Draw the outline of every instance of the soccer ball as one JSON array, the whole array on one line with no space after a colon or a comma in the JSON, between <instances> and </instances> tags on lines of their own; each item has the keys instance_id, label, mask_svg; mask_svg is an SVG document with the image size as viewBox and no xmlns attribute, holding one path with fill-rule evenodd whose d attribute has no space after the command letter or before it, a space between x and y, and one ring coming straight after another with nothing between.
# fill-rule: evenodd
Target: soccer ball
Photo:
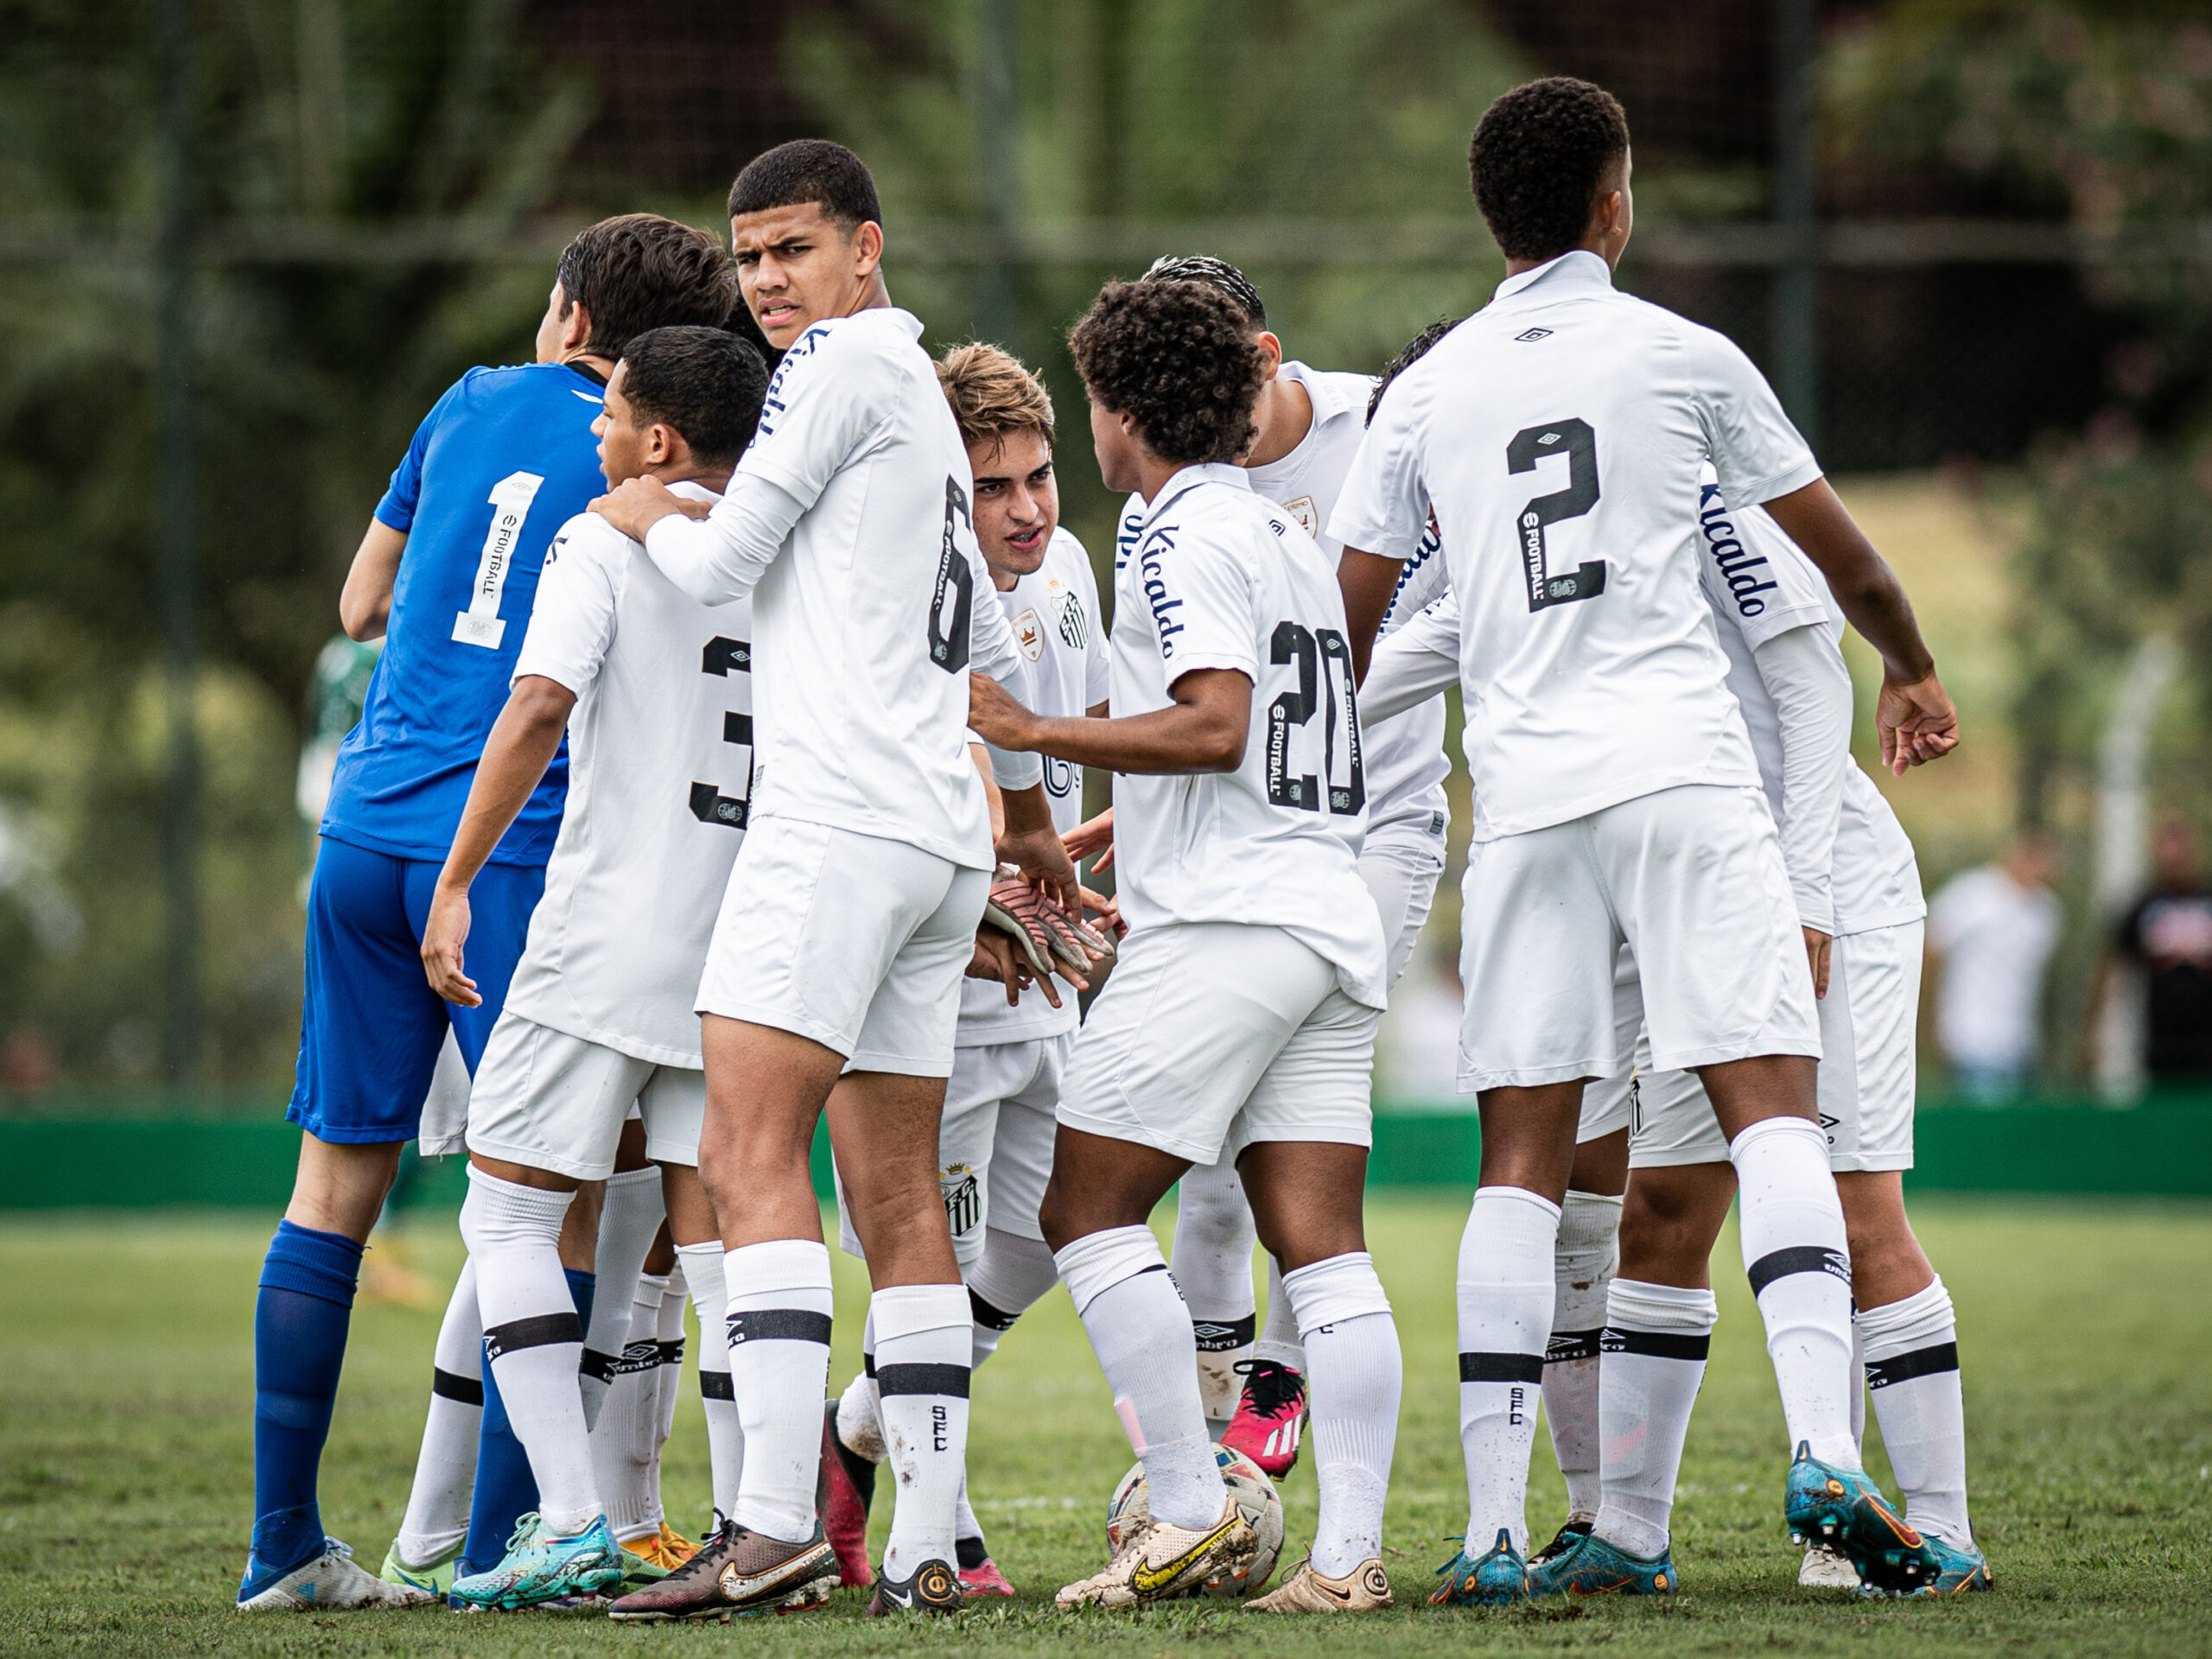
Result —
<instances>
[{"instance_id":1,"label":"soccer ball","mask_svg":"<svg viewBox=\"0 0 2212 1659\"><path fill-rule=\"evenodd\" d=\"M1259 1548L1247 1569L1213 1579L1187 1594L1241 1599L1257 1594L1266 1584L1280 1556L1286 1530L1281 1499L1268 1478L1247 1455L1218 1445L1214 1449L1215 1460L1243 1516L1257 1537ZM1149 1520L1148 1492L1141 1461L1122 1478L1110 1500L1106 1529L1109 1552L1117 1555L1131 1534Z\"/></svg>"}]
</instances>

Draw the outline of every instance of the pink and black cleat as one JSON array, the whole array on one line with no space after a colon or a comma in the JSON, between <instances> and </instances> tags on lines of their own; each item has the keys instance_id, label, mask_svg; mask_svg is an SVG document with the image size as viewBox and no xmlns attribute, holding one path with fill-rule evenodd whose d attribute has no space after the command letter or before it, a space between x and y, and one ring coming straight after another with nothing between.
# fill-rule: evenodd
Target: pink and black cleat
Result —
<instances>
[{"instance_id":1,"label":"pink and black cleat","mask_svg":"<svg viewBox=\"0 0 2212 1659\"><path fill-rule=\"evenodd\" d=\"M1283 1478L1295 1465L1306 1414L1306 1386L1302 1374L1276 1362L1255 1359L1239 1366L1247 1378L1236 1410L1220 1444L1245 1454L1274 1481Z\"/></svg>"}]
</instances>

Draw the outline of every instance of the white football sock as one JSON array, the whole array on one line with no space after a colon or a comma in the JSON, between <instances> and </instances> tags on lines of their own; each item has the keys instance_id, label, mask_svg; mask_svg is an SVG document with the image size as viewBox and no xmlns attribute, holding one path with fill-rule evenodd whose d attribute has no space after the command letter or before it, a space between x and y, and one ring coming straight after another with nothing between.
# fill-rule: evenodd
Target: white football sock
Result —
<instances>
[{"instance_id":1,"label":"white football sock","mask_svg":"<svg viewBox=\"0 0 2212 1659\"><path fill-rule=\"evenodd\" d=\"M1220 1520L1226 1491L1214 1459L1198 1393L1194 1338L1188 1313L1149 1228L1135 1225L1089 1234L1056 1253L1055 1259L1114 1395L1116 1409L1146 1471L1150 1512L1157 1521L1187 1529L1210 1529Z\"/></svg>"},{"instance_id":2,"label":"white football sock","mask_svg":"<svg viewBox=\"0 0 2212 1659\"><path fill-rule=\"evenodd\" d=\"M590 1435L595 1479L611 1529L619 1541L632 1542L658 1531L660 1510L653 1446L658 1414L658 1346L656 1336L666 1278L640 1273L629 1305L629 1321L620 1360Z\"/></svg>"},{"instance_id":3,"label":"white football sock","mask_svg":"<svg viewBox=\"0 0 2212 1659\"><path fill-rule=\"evenodd\" d=\"M1171 1268L1192 1322L1203 1408L1209 1422L1217 1431L1233 1417L1243 1387L1236 1366L1252 1355L1256 1324L1251 1259L1256 1235L1251 1213L1234 1164L1225 1157L1211 1166L1192 1166L1180 1179Z\"/></svg>"},{"instance_id":4,"label":"white football sock","mask_svg":"<svg viewBox=\"0 0 2212 1659\"><path fill-rule=\"evenodd\" d=\"M1875 1410L1888 1454L1906 1504L1909 1524L1961 1548L1974 1545L1967 1501L1965 1432L1955 1317L1951 1300L1940 1277L1913 1296L1859 1313Z\"/></svg>"},{"instance_id":5,"label":"white football sock","mask_svg":"<svg viewBox=\"0 0 2212 1659\"><path fill-rule=\"evenodd\" d=\"M875 1465L884 1463L887 1454L874 1352L863 1350L863 1370L854 1376L838 1398L836 1434L847 1451Z\"/></svg>"},{"instance_id":6,"label":"white football sock","mask_svg":"<svg viewBox=\"0 0 2212 1659\"><path fill-rule=\"evenodd\" d=\"M723 1281L723 1250L719 1242L713 1241L676 1247L683 1277L698 1317L698 1377L708 1433L713 1507L724 1516L733 1512L741 1480L744 1448L742 1430L731 1385L728 1351L724 1320L716 1315L728 1302Z\"/></svg>"},{"instance_id":7,"label":"white football sock","mask_svg":"<svg viewBox=\"0 0 2212 1659\"><path fill-rule=\"evenodd\" d=\"M1528 1552L1525 1494L1554 1298L1552 1266L1560 1210L1545 1198L1523 1189L1503 1185L1480 1188L1475 1195L1458 1256L1457 1288L1460 1387L1460 1429L1471 1503L1465 1547L1471 1557L1489 1550L1503 1529L1522 1555Z\"/></svg>"},{"instance_id":8,"label":"white football sock","mask_svg":"<svg viewBox=\"0 0 2212 1659\"><path fill-rule=\"evenodd\" d=\"M1558 1464L1567 1485L1571 1522L1594 1519L1601 1497L1599 1341L1606 1321L1608 1293L1618 1265L1618 1236L1624 1198L1571 1190L1566 1194L1554 1252L1554 1303L1542 1382L1543 1408Z\"/></svg>"},{"instance_id":9,"label":"white football sock","mask_svg":"<svg viewBox=\"0 0 2212 1659\"><path fill-rule=\"evenodd\" d=\"M401 1561L412 1567L425 1568L460 1546L467 1532L483 1401L480 1371L482 1324L477 1300L474 1260L465 1261L442 1323L435 1347L431 1394L415 1478L396 1546Z\"/></svg>"},{"instance_id":10,"label":"white football sock","mask_svg":"<svg viewBox=\"0 0 2212 1659\"><path fill-rule=\"evenodd\" d=\"M1849 1381L1851 1430L1854 1444L1859 1448L1860 1467L1864 1467L1864 1447L1868 1382L1863 1335L1859 1326L1857 1313L1854 1310L1853 1330L1852 1358Z\"/></svg>"},{"instance_id":11,"label":"white football sock","mask_svg":"<svg viewBox=\"0 0 2212 1659\"><path fill-rule=\"evenodd\" d=\"M1058 1282L1058 1272L1049 1248L1041 1240L987 1227L984 1253L967 1275L973 1322L971 1367L981 1367L1014 1323Z\"/></svg>"},{"instance_id":12,"label":"white football sock","mask_svg":"<svg viewBox=\"0 0 2212 1659\"><path fill-rule=\"evenodd\" d=\"M1808 1444L1814 1457L1845 1471L1859 1469L1858 1446L1850 1431L1851 1277L1844 1219L1822 1131L1808 1120L1782 1116L1754 1123L1735 1137L1729 1152L1738 1179L1741 1245L1746 1269L1764 1325L1793 1452L1800 1443Z\"/></svg>"},{"instance_id":13,"label":"white football sock","mask_svg":"<svg viewBox=\"0 0 2212 1659\"><path fill-rule=\"evenodd\" d=\"M876 1376L889 1465L896 1478L898 1495L881 1570L889 1579L906 1579L930 1560L955 1562L956 1520L968 1437L972 1324L965 1286L957 1283L890 1287L874 1292L870 1302L876 1329Z\"/></svg>"},{"instance_id":14,"label":"white football sock","mask_svg":"<svg viewBox=\"0 0 2212 1659\"><path fill-rule=\"evenodd\" d=\"M1306 1369L1306 1355L1298 1329L1297 1317L1290 1298L1285 1293L1279 1262L1270 1255L1266 1258L1268 1274L1268 1303L1265 1320L1253 1350L1253 1359L1270 1361L1303 1375Z\"/></svg>"},{"instance_id":15,"label":"white football sock","mask_svg":"<svg viewBox=\"0 0 2212 1659\"><path fill-rule=\"evenodd\" d=\"M747 1452L731 1519L780 1542L804 1542L816 1529L815 1501L829 1362L833 1294L827 1246L812 1240L785 1239L752 1244L725 1253L729 1367Z\"/></svg>"},{"instance_id":16,"label":"white football sock","mask_svg":"<svg viewBox=\"0 0 2212 1659\"><path fill-rule=\"evenodd\" d=\"M672 1433L674 1416L679 1397L685 1341L684 1312L687 1303L687 1287L680 1264L672 1264L660 1307L656 1330L658 1367L657 1395L658 1408L654 1446L655 1490L658 1489L658 1468L660 1451Z\"/></svg>"},{"instance_id":17,"label":"white football sock","mask_svg":"<svg viewBox=\"0 0 2212 1659\"><path fill-rule=\"evenodd\" d=\"M613 1174L607 1180L594 1264L594 1285L592 1316L586 1328L580 1388L588 1427L595 1423L629 1336L632 1289L664 1215L659 1169L652 1167Z\"/></svg>"},{"instance_id":18,"label":"white football sock","mask_svg":"<svg viewBox=\"0 0 2212 1659\"><path fill-rule=\"evenodd\" d=\"M583 1334L558 1256L558 1235L575 1193L537 1189L499 1179L472 1166L460 1226L476 1267L486 1349L513 1429L526 1452L539 1490L538 1513L556 1536L570 1537L590 1526L601 1513L577 1377Z\"/></svg>"},{"instance_id":19,"label":"white football sock","mask_svg":"<svg viewBox=\"0 0 2212 1659\"><path fill-rule=\"evenodd\" d=\"M959 1487L957 1504L955 1529L956 1545L963 1541L972 1541L981 1546L984 1535L979 1519L976 1515L969 1500L966 1478L963 1473Z\"/></svg>"},{"instance_id":20,"label":"white football sock","mask_svg":"<svg viewBox=\"0 0 2212 1659\"><path fill-rule=\"evenodd\" d=\"M1594 1527L1595 1535L1641 1558L1656 1557L1668 1548L1670 1515L1688 1421L1704 1375L1718 1306L1713 1292L1618 1279L1612 1283L1602 1346L1599 1407L1605 1452L1602 1505Z\"/></svg>"},{"instance_id":21,"label":"white football sock","mask_svg":"<svg viewBox=\"0 0 2212 1659\"><path fill-rule=\"evenodd\" d=\"M1402 1385L1402 1355L1389 1304L1367 1252L1355 1252L1325 1259L1283 1276L1284 1299L1294 1306L1307 1359L1310 1417L1319 1500L1319 1517L1311 1556L1314 1572L1340 1580L1370 1559L1380 1559L1383 1516Z\"/></svg>"}]
</instances>

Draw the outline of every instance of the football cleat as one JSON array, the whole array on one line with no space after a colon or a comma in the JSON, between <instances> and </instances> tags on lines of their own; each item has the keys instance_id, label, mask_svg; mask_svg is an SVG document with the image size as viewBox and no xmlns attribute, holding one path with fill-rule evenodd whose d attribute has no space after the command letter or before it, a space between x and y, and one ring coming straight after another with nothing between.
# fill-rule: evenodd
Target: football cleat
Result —
<instances>
[{"instance_id":1,"label":"football cleat","mask_svg":"<svg viewBox=\"0 0 2212 1659\"><path fill-rule=\"evenodd\" d=\"M1910 1592L1884 1591L1864 1584L1858 1588L1860 1596L1882 1597L1905 1594L1914 1596L1939 1596L1990 1591L1992 1581L1986 1557L1977 1547L1969 1545L1961 1548L1931 1535L1923 1535L1924 1541L1938 1559L1940 1572L1933 1583Z\"/></svg>"},{"instance_id":2,"label":"football cleat","mask_svg":"<svg viewBox=\"0 0 2212 1659\"><path fill-rule=\"evenodd\" d=\"M533 1512L520 1518L500 1563L485 1573L455 1578L448 1596L451 1605L507 1612L554 1603L575 1608L582 1600L614 1589L626 1576L626 1554L614 1540L602 1516L580 1534L564 1537L552 1533L539 1514Z\"/></svg>"},{"instance_id":3,"label":"football cleat","mask_svg":"<svg viewBox=\"0 0 2212 1659\"><path fill-rule=\"evenodd\" d=\"M1057 1593L1056 1605L1063 1610L1089 1605L1122 1610L1188 1595L1213 1579L1231 1575L1257 1556L1260 1542L1233 1494L1225 1493L1221 1517L1208 1529L1183 1529L1154 1519L1132 1531L1103 1573L1066 1586Z\"/></svg>"},{"instance_id":4,"label":"football cleat","mask_svg":"<svg viewBox=\"0 0 2212 1659\"><path fill-rule=\"evenodd\" d=\"M958 1574L963 1594L970 1599L990 1596L1014 1597L1016 1591L995 1562L986 1556L977 1566L960 1568Z\"/></svg>"},{"instance_id":5,"label":"football cleat","mask_svg":"<svg viewBox=\"0 0 2212 1659\"><path fill-rule=\"evenodd\" d=\"M685 1563L696 1553L699 1546L677 1531L664 1520L659 1525L657 1536L637 1552L656 1564L671 1571Z\"/></svg>"},{"instance_id":6,"label":"football cleat","mask_svg":"<svg viewBox=\"0 0 2212 1659\"><path fill-rule=\"evenodd\" d=\"M441 1601L446 1598L456 1573L461 1546L459 1541L434 1561L419 1568L408 1565L399 1555L396 1541L388 1550L378 1576L387 1584L420 1591Z\"/></svg>"},{"instance_id":7,"label":"football cleat","mask_svg":"<svg viewBox=\"0 0 2212 1659\"><path fill-rule=\"evenodd\" d=\"M1905 1594L1933 1586L1942 1571L1937 1556L1920 1534L1900 1517L1863 1471L1843 1471L1811 1457L1808 1444L1802 1441L1785 1480L1785 1518L1794 1541L1825 1544L1841 1552L1857 1570L1862 1584L1885 1594Z\"/></svg>"},{"instance_id":8,"label":"football cleat","mask_svg":"<svg viewBox=\"0 0 2212 1659\"><path fill-rule=\"evenodd\" d=\"M887 1617L901 1612L939 1616L962 1611L966 1603L961 1580L950 1564L935 1558L925 1560L906 1580L894 1580L887 1574L878 1575L866 1613L870 1618Z\"/></svg>"},{"instance_id":9,"label":"football cleat","mask_svg":"<svg viewBox=\"0 0 2212 1659\"><path fill-rule=\"evenodd\" d=\"M283 1573L262 1572L251 1554L238 1596L237 1607L242 1612L334 1610L349 1611L404 1608L433 1605L435 1596L412 1585L393 1583L368 1573L354 1561L349 1547L334 1538L325 1537L323 1552L306 1563Z\"/></svg>"},{"instance_id":10,"label":"football cleat","mask_svg":"<svg viewBox=\"0 0 2212 1659\"><path fill-rule=\"evenodd\" d=\"M1856 1592L1861 1587L1859 1572L1841 1551L1817 1542L1806 1547L1797 1578L1799 1586Z\"/></svg>"},{"instance_id":11,"label":"football cleat","mask_svg":"<svg viewBox=\"0 0 2212 1659\"><path fill-rule=\"evenodd\" d=\"M658 1581L620 1598L607 1611L610 1620L640 1623L684 1620L726 1621L732 1617L802 1612L822 1607L840 1582L836 1557L817 1526L811 1539L799 1543L784 1543L726 1521L689 1560Z\"/></svg>"},{"instance_id":12,"label":"football cleat","mask_svg":"<svg viewBox=\"0 0 2212 1659\"><path fill-rule=\"evenodd\" d=\"M1235 1413L1219 1443L1250 1458L1271 1479L1281 1480L1294 1467L1307 1410L1306 1381L1300 1372L1273 1361L1258 1359L1241 1363L1246 1381Z\"/></svg>"},{"instance_id":13,"label":"football cleat","mask_svg":"<svg viewBox=\"0 0 2212 1659\"><path fill-rule=\"evenodd\" d=\"M1668 1550L1653 1558L1635 1556L1593 1534L1584 1536L1567 1550L1541 1565L1531 1564L1528 1573L1528 1594L1533 1599L1560 1595L1594 1595L1598 1594L1662 1595L1675 1593L1678 1580Z\"/></svg>"},{"instance_id":14,"label":"football cleat","mask_svg":"<svg viewBox=\"0 0 2212 1659\"><path fill-rule=\"evenodd\" d=\"M827 1538L837 1558L842 1585L863 1587L874 1581L868 1552L867 1532L876 1472L875 1465L846 1447L836 1431L838 1402L825 1402L823 1440L817 1480L817 1506Z\"/></svg>"},{"instance_id":15,"label":"football cleat","mask_svg":"<svg viewBox=\"0 0 2212 1659\"><path fill-rule=\"evenodd\" d=\"M1591 1535L1594 1522L1593 1518L1572 1518L1561 1526L1550 1541L1529 1558L1529 1565L1531 1568L1555 1559L1574 1548L1583 1539Z\"/></svg>"},{"instance_id":16,"label":"football cleat","mask_svg":"<svg viewBox=\"0 0 2212 1659\"><path fill-rule=\"evenodd\" d=\"M1342 1579L1332 1579L1318 1573L1308 1557L1275 1591L1243 1605L1245 1611L1278 1613L1333 1613L1382 1611L1395 1606L1388 1580L1379 1560L1370 1558Z\"/></svg>"},{"instance_id":17,"label":"football cleat","mask_svg":"<svg viewBox=\"0 0 2212 1659\"><path fill-rule=\"evenodd\" d=\"M1441 1581L1427 1598L1430 1605L1502 1605L1527 1599L1529 1594L1529 1572L1526 1562L1513 1547L1510 1531L1501 1528L1492 1548L1478 1557L1470 1558L1464 1548L1436 1573Z\"/></svg>"}]
</instances>

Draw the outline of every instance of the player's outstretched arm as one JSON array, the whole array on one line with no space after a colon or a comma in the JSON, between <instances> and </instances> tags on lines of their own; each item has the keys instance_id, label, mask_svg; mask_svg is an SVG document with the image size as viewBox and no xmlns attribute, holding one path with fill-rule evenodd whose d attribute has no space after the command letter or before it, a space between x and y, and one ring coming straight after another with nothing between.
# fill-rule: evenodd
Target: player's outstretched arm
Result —
<instances>
[{"instance_id":1,"label":"player's outstretched arm","mask_svg":"<svg viewBox=\"0 0 2212 1659\"><path fill-rule=\"evenodd\" d=\"M475 982L463 973L464 946L471 919L467 894L472 881L528 800L557 751L576 696L552 679L533 675L518 678L488 738L453 844L439 877L423 936L421 952L429 985L445 1001L464 1007L480 1006Z\"/></svg>"},{"instance_id":2,"label":"player's outstretched arm","mask_svg":"<svg viewBox=\"0 0 2212 1659\"><path fill-rule=\"evenodd\" d=\"M1887 563L1866 537L1825 479L1763 504L1770 516L1821 569L1847 618L1883 657L1885 674L1876 712L1883 761L1896 776L1948 753L1959 742L1957 712L1942 683L1904 588Z\"/></svg>"},{"instance_id":3,"label":"player's outstretched arm","mask_svg":"<svg viewBox=\"0 0 2212 1659\"><path fill-rule=\"evenodd\" d=\"M997 748L1051 754L1075 763L1127 773L1171 775L1235 771L1243 761L1249 727L1252 682L1236 669L1203 669L1183 674L1168 690L1173 703L1164 709L1126 718L1048 717L1034 715L987 677L971 674L970 728Z\"/></svg>"},{"instance_id":4,"label":"player's outstretched arm","mask_svg":"<svg viewBox=\"0 0 2212 1659\"><path fill-rule=\"evenodd\" d=\"M340 597L340 626L350 639L363 643L384 637L388 623L397 574L409 535L373 518L351 565Z\"/></svg>"},{"instance_id":5,"label":"player's outstretched arm","mask_svg":"<svg viewBox=\"0 0 2212 1659\"><path fill-rule=\"evenodd\" d=\"M1376 636L1389 610L1404 567L1404 560L1388 557L1347 546L1338 561L1338 575L1347 620L1347 638L1351 649L1356 683L1364 681Z\"/></svg>"},{"instance_id":6,"label":"player's outstretched arm","mask_svg":"<svg viewBox=\"0 0 2212 1659\"><path fill-rule=\"evenodd\" d=\"M726 494L700 518L693 516L702 504L685 502L655 478L641 475L626 480L607 495L594 499L589 508L627 537L642 543L661 573L695 601L711 606L747 597L779 553L806 505L756 474L738 474Z\"/></svg>"}]
</instances>

